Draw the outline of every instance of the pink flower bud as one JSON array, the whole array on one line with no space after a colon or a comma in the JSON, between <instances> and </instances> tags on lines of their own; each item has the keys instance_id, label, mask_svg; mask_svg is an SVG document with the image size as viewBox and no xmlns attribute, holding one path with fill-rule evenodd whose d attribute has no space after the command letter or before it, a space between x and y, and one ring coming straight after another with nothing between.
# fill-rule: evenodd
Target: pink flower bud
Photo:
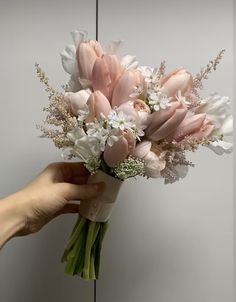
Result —
<instances>
[{"instance_id":1,"label":"pink flower bud","mask_svg":"<svg viewBox=\"0 0 236 302\"><path fill-rule=\"evenodd\" d=\"M187 109L176 109L173 115L159 128L152 134L149 137L150 139L154 141L158 141L165 138L173 132L175 131L175 130L183 120L185 117L187 113Z\"/></svg>"},{"instance_id":2,"label":"pink flower bud","mask_svg":"<svg viewBox=\"0 0 236 302\"><path fill-rule=\"evenodd\" d=\"M160 110L149 115L148 120L148 126L146 130L145 129L146 136L150 139L154 141L157 141L168 137L171 133L175 131L176 129L184 119L187 113L187 108L179 102L176 101L171 103L171 106L166 109L160 109Z\"/></svg>"},{"instance_id":3,"label":"pink flower bud","mask_svg":"<svg viewBox=\"0 0 236 302\"><path fill-rule=\"evenodd\" d=\"M78 47L76 53L79 70L80 76L80 78L90 80L92 79L92 70L95 62L97 58L102 56L103 52L103 51L100 44L96 41L91 40L87 42L81 42Z\"/></svg>"},{"instance_id":4,"label":"pink flower bud","mask_svg":"<svg viewBox=\"0 0 236 302\"><path fill-rule=\"evenodd\" d=\"M121 69L122 69L121 65L116 55L110 55L106 54L96 60L93 67L92 74L92 83L94 90L99 90L110 100L112 96L112 93L117 80L121 73Z\"/></svg>"},{"instance_id":5,"label":"pink flower bud","mask_svg":"<svg viewBox=\"0 0 236 302\"><path fill-rule=\"evenodd\" d=\"M162 92L166 94L169 97L175 97L180 90L181 94L181 95L185 96L189 95L191 91L193 86L193 82L192 75L184 69L180 68L173 71L168 75L162 78L161 81L161 88Z\"/></svg>"},{"instance_id":6,"label":"pink flower bud","mask_svg":"<svg viewBox=\"0 0 236 302\"><path fill-rule=\"evenodd\" d=\"M206 114L197 114L190 117L186 117L182 122L177 128L175 131L170 137L171 138L177 141L181 141L186 135L191 135L199 131L201 128L206 118Z\"/></svg>"},{"instance_id":7,"label":"pink flower bud","mask_svg":"<svg viewBox=\"0 0 236 302\"><path fill-rule=\"evenodd\" d=\"M87 104L89 108L89 115L86 120L87 124L89 122L91 122L95 119L93 118L97 118L101 115L99 114L102 113L107 117L111 110L111 107L109 102L107 98L99 91L95 91L95 92L91 94L87 102Z\"/></svg>"},{"instance_id":8,"label":"pink flower bud","mask_svg":"<svg viewBox=\"0 0 236 302\"><path fill-rule=\"evenodd\" d=\"M119 137L118 141L117 141L110 147L108 144L105 148L104 155L104 159L108 166L110 167L114 167L120 162L127 158L128 156L129 155L133 153L135 147L136 141L134 134L132 132L128 131L129 132L123 132Z\"/></svg>"},{"instance_id":9,"label":"pink flower bud","mask_svg":"<svg viewBox=\"0 0 236 302\"><path fill-rule=\"evenodd\" d=\"M130 96L134 91L135 87L139 85L143 82L143 78L140 72L136 70L126 70L121 76L118 80L116 84L113 92L112 101L112 107L121 105L121 104L126 102L131 99Z\"/></svg>"},{"instance_id":10,"label":"pink flower bud","mask_svg":"<svg viewBox=\"0 0 236 302\"><path fill-rule=\"evenodd\" d=\"M215 128L214 124L210 121L206 119L203 123L200 129L196 132L192 134L191 133L191 138L199 140L200 139L209 137L212 133Z\"/></svg>"}]
</instances>

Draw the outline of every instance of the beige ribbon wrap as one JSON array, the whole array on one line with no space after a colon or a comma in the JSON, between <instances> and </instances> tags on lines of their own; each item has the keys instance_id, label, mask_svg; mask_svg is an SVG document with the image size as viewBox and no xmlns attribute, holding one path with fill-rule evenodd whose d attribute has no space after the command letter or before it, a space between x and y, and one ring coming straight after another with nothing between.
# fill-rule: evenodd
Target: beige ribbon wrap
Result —
<instances>
[{"instance_id":1,"label":"beige ribbon wrap","mask_svg":"<svg viewBox=\"0 0 236 302\"><path fill-rule=\"evenodd\" d=\"M120 189L123 182L99 170L96 174L90 176L87 183L92 183L103 182L106 184L106 188L104 192L100 195L98 197L86 200L81 200L80 205L80 215L92 221L97 222L106 222L110 217L116 200Z\"/></svg>"}]
</instances>

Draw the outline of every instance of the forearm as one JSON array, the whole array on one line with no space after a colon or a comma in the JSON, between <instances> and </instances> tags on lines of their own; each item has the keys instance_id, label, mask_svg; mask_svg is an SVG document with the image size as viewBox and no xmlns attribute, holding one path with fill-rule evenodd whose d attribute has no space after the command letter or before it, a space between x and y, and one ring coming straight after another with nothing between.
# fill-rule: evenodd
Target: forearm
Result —
<instances>
[{"instance_id":1,"label":"forearm","mask_svg":"<svg viewBox=\"0 0 236 302\"><path fill-rule=\"evenodd\" d=\"M0 200L0 249L2 248L7 241L23 229L25 222L24 214L21 207L19 203L19 198L18 193L16 193L2 200Z\"/></svg>"}]
</instances>

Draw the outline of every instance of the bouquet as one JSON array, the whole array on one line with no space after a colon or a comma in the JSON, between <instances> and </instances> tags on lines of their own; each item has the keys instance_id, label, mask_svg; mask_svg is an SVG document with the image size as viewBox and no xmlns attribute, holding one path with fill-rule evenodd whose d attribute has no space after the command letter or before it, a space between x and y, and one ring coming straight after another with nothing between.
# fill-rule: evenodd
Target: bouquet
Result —
<instances>
[{"instance_id":1,"label":"bouquet","mask_svg":"<svg viewBox=\"0 0 236 302\"><path fill-rule=\"evenodd\" d=\"M139 66L136 57L129 55L119 56L121 41L112 42L106 52L97 41L87 39L87 33L76 31L72 33L73 43L65 48L61 54L62 64L66 72L70 74L70 80L60 93L50 86L49 80L37 63L36 68L39 79L45 84L49 97L49 106L44 109L47 114L45 123L39 127L42 132L42 137L51 138L56 147L62 149L62 155L64 159L76 159L82 161L91 174L89 182L105 181L107 190L100 196L85 202L81 199L80 206L80 213L62 257L62 262L66 263L65 272L70 275L78 275L87 280L99 278L100 256L104 237L108 228L108 222L121 185L127 178L139 176L150 178L163 178L165 183L172 183L186 176L189 168L195 166L186 157L187 151L195 151L200 145L209 148L219 155L232 152L232 143L225 139L232 134L233 119L231 114L229 98L215 93L205 97L199 96L203 86L203 80L207 79L209 74L215 70L223 55L224 49L212 60L194 76L184 68L178 68L167 74L164 61L156 68L145 66Z\"/></svg>"}]
</instances>

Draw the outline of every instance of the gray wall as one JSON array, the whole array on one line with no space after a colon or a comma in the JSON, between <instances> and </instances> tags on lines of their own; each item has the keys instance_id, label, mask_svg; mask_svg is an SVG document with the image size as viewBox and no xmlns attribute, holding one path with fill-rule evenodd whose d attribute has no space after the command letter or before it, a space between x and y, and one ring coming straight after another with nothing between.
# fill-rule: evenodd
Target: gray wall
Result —
<instances>
[{"instance_id":1,"label":"gray wall","mask_svg":"<svg viewBox=\"0 0 236 302\"><path fill-rule=\"evenodd\" d=\"M123 187L112 218L110 230L105 242L102 261L101 278L98 283L98 302L144 302L212 302L233 301L233 186L232 155L219 157L204 148L188 157L197 164L186 179L173 185L163 185L161 180L145 180L141 179L128 181ZM95 34L95 9L94 1L71 0L65 1L0 0L0 7L0 86L1 90L0 129L1 144L0 155L0 198L19 189L50 162L60 160L60 152L54 148L50 141L39 139L35 124L43 119L42 107L47 104L47 97L34 73L34 62L38 61L47 73L56 88L68 80L60 64L59 53L70 40L69 32L76 28L87 29L93 39ZM165 58L168 62L168 71L180 64L195 73L222 48L228 49L217 72L211 76L205 86L205 94L217 90L221 94L233 96L233 0L200 0L130 1L100 0L100 23L99 40L105 44L114 39L125 40L124 53L136 54L141 64L157 65ZM76 217L69 215L59 218L35 235L11 240L0 253L0 302L92 301L92 284L75 278L64 276L63 267L59 261L64 245Z\"/></svg>"}]
</instances>

